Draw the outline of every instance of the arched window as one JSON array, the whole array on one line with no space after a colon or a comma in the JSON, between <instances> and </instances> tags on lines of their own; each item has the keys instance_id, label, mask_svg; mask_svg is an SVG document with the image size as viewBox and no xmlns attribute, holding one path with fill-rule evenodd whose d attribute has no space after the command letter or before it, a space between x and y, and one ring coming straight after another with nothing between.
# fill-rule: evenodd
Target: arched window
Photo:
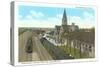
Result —
<instances>
[{"instance_id":1,"label":"arched window","mask_svg":"<svg viewBox=\"0 0 100 67\"><path fill-rule=\"evenodd\" d=\"M91 53L92 49L92 46L89 46L89 50Z\"/></svg>"}]
</instances>

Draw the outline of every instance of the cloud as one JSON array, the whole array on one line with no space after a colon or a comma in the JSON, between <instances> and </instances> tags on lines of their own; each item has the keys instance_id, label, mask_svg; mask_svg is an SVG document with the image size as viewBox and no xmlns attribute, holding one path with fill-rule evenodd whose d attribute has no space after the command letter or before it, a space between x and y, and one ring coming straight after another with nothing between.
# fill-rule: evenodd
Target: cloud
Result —
<instances>
[{"instance_id":1,"label":"cloud","mask_svg":"<svg viewBox=\"0 0 100 67\"><path fill-rule=\"evenodd\" d=\"M22 20L24 17L22 15L18 15L18 20Z\"/></svg>"},{"instance_id":2,"label":"cloud","mask_svg":"<svg viewBox=\"0 0 100 67\"><path fill-rule=\"evenodd\" d=\"M93 14L90 13L85 11L83 14L83 17L87 19L94 19L94 18Z\"/></svg>"},{"instance_id":3,"label":"cloud","mask_svg":"<svg viewBox=\"0 0 100 67\"><path fill-rule=\"evenodd\" d=\"M30 20L31 20L35 18L37 18L37 19L45 17L45 15L41 12L37 12L33 10L31 10L28 14L24 16L20 15L17 17L22 20L27 20L25 19Z\"/></svg>"},{"instance_id":4,"label":"cloud","mask_svg":"<svg viewBox=\"0 0 100 67\"><path fill-rule=\"evenodd\" d=\"M21 27L37 27L50 28L54 28L56 23L58 23L52 20L51 21L47 20L41 20L43 21L39 20L33 19L31 20L27 20L19 21L18 26Z\"/></svg>"},{"instance_id":5,"label":"cloud","mask_svg":"<svg viewBox=\"0 0 100 67\"><path fill-rule=\"evenodd\" d=\"M37 12L32 10L31 9L30 14L32 17L39 18L44 17L44 14L41 12Z\"/></svg>"},{"instance_id":6,"label":"cloud","mask_svg":"<svg viewBox=\"0 0 100 67\"><path fill-rule=\"evenodd\" d=\"M62 14L58 14L55 16L59 19L63 18L62 17Z\"/></svg>"},{"instance_id":7,"label":"cloud","mask_svg":"<svg viewBox=\"0 0 100 67\"><path fill-rule=\"evenodd\" d=\"M54 28L56 24L57 25L61 25L61 19L57 19L59 18L55 16L56 17L46 17L46 19L36 19L32 17L34 16L28 15L25 17L28 19L20 20L18 22L18 26L21 27L37 27L50 28ZM38 16L39 16L39 15L38 14ZM41 14L41 16L42 16L42 15Z\"/></svg>"},{"instance_id":8,"label":"cloud","mask_svg":"<svg viewBox=\"0 0 100 67\"><path fill-rule=\"evenodd\" d=\"M83 13L84 21L90 23L94 23L95 25L94 21L95 23L95 16L92 16L94 15L88 12L85 12Z\"/></svg>"},{"instance_id":9,"label":"cloud","mask_svg":"<svg viewBox=\"0 0 100 67\"><path fill-rule=\"evenodd\" d=\"M94 17L91 13L85 12L84 11L82 16L84 17L76 16L72 16L70 17L70 21L68 22L73 23L74 23L80 27L81 28L90 28L94 26L95 25L95 21Z\"/></svg>"},{"instance_id":10,"label":"cloud","mask_svg":"<svg viewBox=\"0 0 100 67\"><path fill-rule=\"evenodd\" d=\"M33 19L31 15L28 15L24 18L27 20L32 20Z\"/></svg>"},{"instance_id":11,"label":"cloud","mask_svg":"<svg viewBox=\"0 0 100 67\"><path fill-rule=\"evenodd\" d=\"M46 17L46 15L41 12L37 12L32 10L31 12L30 10L30 14L27 15L24 20L19 20L19 23L18 23L20 27L47 27L45 28L49 27L52 28L50 27L55 27L55 25L61 25L62 23L62 14L58 14L52 17ZM90 28L94 26L95 24L95 20L94 22L95 18L94 20L94 15L91 13L85 11L84 13L83 11L82 17L78 16L67 16L68 22L68 24L74 23L80 27L81 28ZM46 19L39 19L41 18L45 17L44 18ZM19 17L22 18L22 16Z\"/></svg>"}]
</instances>

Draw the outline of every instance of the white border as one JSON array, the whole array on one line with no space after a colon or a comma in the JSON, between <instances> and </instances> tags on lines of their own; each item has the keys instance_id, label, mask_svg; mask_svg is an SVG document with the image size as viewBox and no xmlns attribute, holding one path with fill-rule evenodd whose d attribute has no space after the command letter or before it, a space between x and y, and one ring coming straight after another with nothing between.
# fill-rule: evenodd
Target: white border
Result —
<instances>
[{"instance_id":1,"label":"white border","mask_svg":"<svg viewBox=\"0 0 100 67\"><path fill-rule=\"evenodd\" d=\"M96 61L98 59L97 50L97 44L98 46L97 41L97 28L98 30L97 23L97 7L93 5L89 6L87 5L73 4L64 4L58 3L60 4L55 3L57 4L53 3L41 3L27 2L23 2L15 1L14 4L15 5L14 10L14 15L15 13L14 17L15 21L14 19L14 60L15 60L14 64L15 66L18 65L27 65L40 64L45 64L58 63L63 63L68 62L66 63L71 62L78 62L91 61ZM49 61L44 61L40 62L42 61L38 62L40 61L36 62L38 61L34 62L28 62L22 63L24 62L18 62L18 23L17 25L18 19L17 21L18 13L18 5L22 5L33 6L37 6L50 7L72 7L70 8L79 7L89 7L94 8L95 12L95 20L96 18L95 23L95 58L90 59L92 58L88 59L73 59L69 60L71 59L67 60L63 60L55 61L57 60Z\"/></svg>"}]
</instances>

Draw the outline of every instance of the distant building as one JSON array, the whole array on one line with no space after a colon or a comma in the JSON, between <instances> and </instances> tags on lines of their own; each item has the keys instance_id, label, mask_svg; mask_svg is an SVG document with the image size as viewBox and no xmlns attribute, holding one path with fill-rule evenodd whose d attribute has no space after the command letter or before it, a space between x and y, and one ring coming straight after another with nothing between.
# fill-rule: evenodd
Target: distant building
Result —
<instances>
[{"instance_id":1,"label":"distant building","mask_svg":"<svg viewBox=\"0 0 100 67\"><path fill-rule=\"evenodd\" d=\"M70 24L72 25L68 25L68 21L66 13L66 10L64 10L63 17L62 18L62 22L61 26L56 25L55 28L54 34L55 42L60 44L57 45L69 45L74 48L80 50L80 57L82 52L86 52L89 58L90 57L95 57L95 29L94 28L92 29L78 29L80 28L76 25L75 24L75 23ZM65 37L68 33L69 34L71 35L69 36L73 35L71 36L74 36L69 39ZM76 34L70 34L71 33L71 32L73 33L77 33ZM79 32L74 32L77 31ZM70 45L69 43L70 41Z\"/></svg>"},{"instance_id":2,"label":"distant building","mask_svg":"<svg viewBox=\"0 0 100 67\"><path fill-rule=\"evenodd\" d=\"M76 24L75 26L75 23L72 23L72 25L68 25L68 21L66 13L66 10L64 9L63 17L62 18L62 22L61 26L57 26L56 24L55 29L55 36L54 34L56 42L59 42L57 43L61 42L61 38L62 40L61 35L62 35L66 33L75 31L79 30L79 28Z\"/></svg>"}]
</instances>

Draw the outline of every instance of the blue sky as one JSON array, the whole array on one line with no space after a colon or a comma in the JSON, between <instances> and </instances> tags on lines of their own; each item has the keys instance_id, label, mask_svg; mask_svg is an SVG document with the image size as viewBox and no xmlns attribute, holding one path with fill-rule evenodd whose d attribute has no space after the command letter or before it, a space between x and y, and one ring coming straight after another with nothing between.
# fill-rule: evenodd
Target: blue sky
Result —
<instances>
[{"instance_id":1,"label":"blue sky","mask_svg":"<svg viewBox=\"0 0 100 67\"><path fill-rule=\"evenodd\" d=\"M56 25L61 25L61 22L64 9L66 9L66 13L68 18L68 23L71 24L73 22L77 24L75 25L79 25L81 27L90 27L94 26L95 22L94 23L95 19L94 20L95 16L95 12L94 9L90 8L70 8L66 7L62 8L54 7L45 7L31 6L20 5L18 8L19 8L18 11L19 9L18 16L19 20L21 24L24 23L23 25L28 24L32 25L33 22L33 27L35 26L40 27L38 26L44 27L48 26L46 27L54 27ZM42 26L41 25L42 23Z\"/></svg>"}]
</instances>

